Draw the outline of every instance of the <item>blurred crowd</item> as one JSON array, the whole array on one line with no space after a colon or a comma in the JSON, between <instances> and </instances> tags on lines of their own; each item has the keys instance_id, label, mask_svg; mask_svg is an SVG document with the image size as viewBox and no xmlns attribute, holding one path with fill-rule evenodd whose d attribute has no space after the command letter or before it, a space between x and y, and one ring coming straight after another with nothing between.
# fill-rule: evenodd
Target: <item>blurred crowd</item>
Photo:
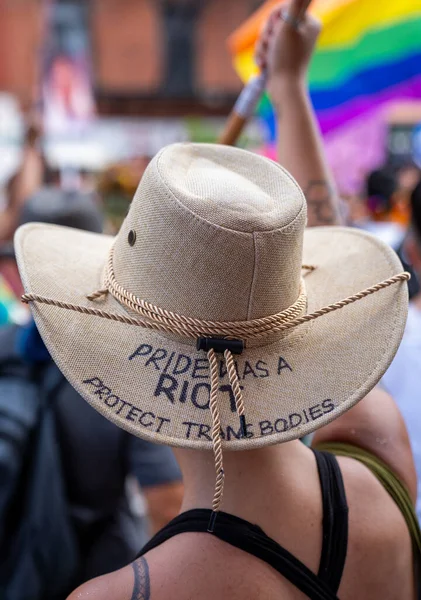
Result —
<instances>
[{"instance_id":1,"label":"blurred crowd","mask_svg":"<svg viewBox=\"0 0 421 600\"><path fill-rule=\"evenodd\" d=\"M84 581L123 566L132 560L143 543L177 514L182 498L181 474L171 450L133 437L104 419L81 398L67 381L52 360L38 332L30 313L20 300L23 289L14 255L13 236L18 225L36 221L77 228L96 233L116 234L125 216L141 175L148 161L144 158L113 166L99 177L83 172L64 183L59 172L48 166L41 149L40 128L31 120L28 125L19 169L4 188L4 206L0 216L0 554L0 596L4 597L3 583L7 580L7 598L27 598L27 582L21 578L22 562L37 558L38 565L23 571L33 574L31 598L45 590L45 582L37 581L37 572L48 574L49 598L62 598Z\"/></svg>"}]
</instances>

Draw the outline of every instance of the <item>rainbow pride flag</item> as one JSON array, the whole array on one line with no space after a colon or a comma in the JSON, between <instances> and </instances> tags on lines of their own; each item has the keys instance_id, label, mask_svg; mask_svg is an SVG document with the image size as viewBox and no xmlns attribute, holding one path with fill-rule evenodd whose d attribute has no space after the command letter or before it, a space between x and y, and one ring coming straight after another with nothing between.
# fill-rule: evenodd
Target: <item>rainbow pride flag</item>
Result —
<instances>
[{"instance_id":1,"label":"rainbow pride flag","mask_svg":"<svg viewBox=\"0 0 421 600\"><path fill-rule=\"evenodd\" d=\"M22 325L28 322L30 315L28 310L14 294L10 286L1 273L0 275L0 326L11 323Z\"/></svg>"},{"instance_id":2,"label":"rainbow pride flag","mask_svg":"<svg viewBox=\"0 0 421 600\"><path fill-rule=\"evenodd\" d=\"M322 21L323 29L311 64L309 78L311 96L323 133L329 133L358 117L396 100L421 98L421 0L314 0L310 11ZM253 58L254 46L261 27L271 10L280 1L269 0L229 38L228 42L237 72L245 83L257 70ZM266 119L270 119L270 104L266 97L259 106L259 114Z\"/></svg>"}]
</instances>

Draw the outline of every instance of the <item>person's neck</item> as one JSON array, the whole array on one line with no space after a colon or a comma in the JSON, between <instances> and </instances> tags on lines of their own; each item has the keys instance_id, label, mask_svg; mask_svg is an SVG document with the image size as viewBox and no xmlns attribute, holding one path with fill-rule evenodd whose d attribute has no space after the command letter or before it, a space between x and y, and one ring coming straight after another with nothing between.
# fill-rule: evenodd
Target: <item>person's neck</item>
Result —
<instances>
[{"instance_id":1,"label":"person's neck","mask_svg":"<svg viewBox=\"0 0 421 600\"><path fill-rule=\"evenodd\" d=\"M225 483L222 510L249 520L255 514L265 508L269 510L272 502L279 506L293 500L298 480L305 481L305 471L310 471L313 465L309 457L309 450L297 440L276 446L272 446L260 449L240 452L224 452L224 463ZM215 470L213 453L209 451L183 450L175 450L183 475L185 490L181 512L196 508L211 508L215 485Z\"/></svg>"}]
</instances>

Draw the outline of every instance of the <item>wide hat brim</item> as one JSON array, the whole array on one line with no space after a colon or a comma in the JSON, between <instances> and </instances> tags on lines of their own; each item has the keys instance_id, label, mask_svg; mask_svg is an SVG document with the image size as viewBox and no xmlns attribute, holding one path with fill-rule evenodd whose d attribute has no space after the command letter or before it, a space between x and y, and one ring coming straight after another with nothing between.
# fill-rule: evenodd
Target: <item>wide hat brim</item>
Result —
<instances>
[{"instance_id":1,"label":"wide hat brim","mask_svg":"<svg viewBox=\"0 0 421 600\"><path fill-rule=\"evenodd\" d=\"M396 352L403 334L407 312L407 284L403 282L391 286L341 309L297 327L270 344L246 349L236 358L245 407L247 438L242 438L224 362L221 355L219 402L223 442L225 449L245 449L283 442L303 436L328 423L349 409L370 391L383 375ZM209 371L205 352L196 350L193 340L182 341L163 333L39 303L30 303L35 320L44 341L54 360L75 389L97 410L115 424L144 439L174 446L210 449L211 415L209 409ZM102 275L114 238L51 225L29 224L18 229L15 239L16 254L25 292L88 307L97 306L107 311L128 314L110 294L94 304L85 296L102 287ZM309 312L354 294L402 271L399 259L389 247L369 234L355 229L335 227L323 227L305 230L303 263L314 265L316 269L305 276Z\"/></svg>"}]
</instances>

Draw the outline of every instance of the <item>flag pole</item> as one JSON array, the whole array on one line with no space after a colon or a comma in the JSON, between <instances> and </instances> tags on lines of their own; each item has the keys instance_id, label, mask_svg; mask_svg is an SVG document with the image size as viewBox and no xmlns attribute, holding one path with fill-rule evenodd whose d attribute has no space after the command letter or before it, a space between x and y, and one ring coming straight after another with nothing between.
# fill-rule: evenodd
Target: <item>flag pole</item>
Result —
<instances>
[{"instance_id":1,"label":"flag pole","mask_svg":"<svg viewBox=\"0 0 421 600\"><path fill-rule=\"evenodd\" d=\"M226 145L234 145L238 139L247 123L252 117L256 109L258 103L267 83L267 72L263 70L260 74L254 77L246 84L237 100L235 105L228 118L225 126L218 140L219 143ZM297 28L304 16L312 0L292 0L289 5L283 19L290 24L293 28Z\"/></svg>"},{"instance_id":2,"label":"flag pole","mask_svg":"<svg viewBox=\"0 0 421 600\"><path fill-rule=\"evenodd\" d=\"M226 145L235 145L245 126L254 114L258 103L266 86L267 79L266 72L262 73L254 77L245 85L236 102L218 139L218 143Z\"/></svg>"}]
</instances>

